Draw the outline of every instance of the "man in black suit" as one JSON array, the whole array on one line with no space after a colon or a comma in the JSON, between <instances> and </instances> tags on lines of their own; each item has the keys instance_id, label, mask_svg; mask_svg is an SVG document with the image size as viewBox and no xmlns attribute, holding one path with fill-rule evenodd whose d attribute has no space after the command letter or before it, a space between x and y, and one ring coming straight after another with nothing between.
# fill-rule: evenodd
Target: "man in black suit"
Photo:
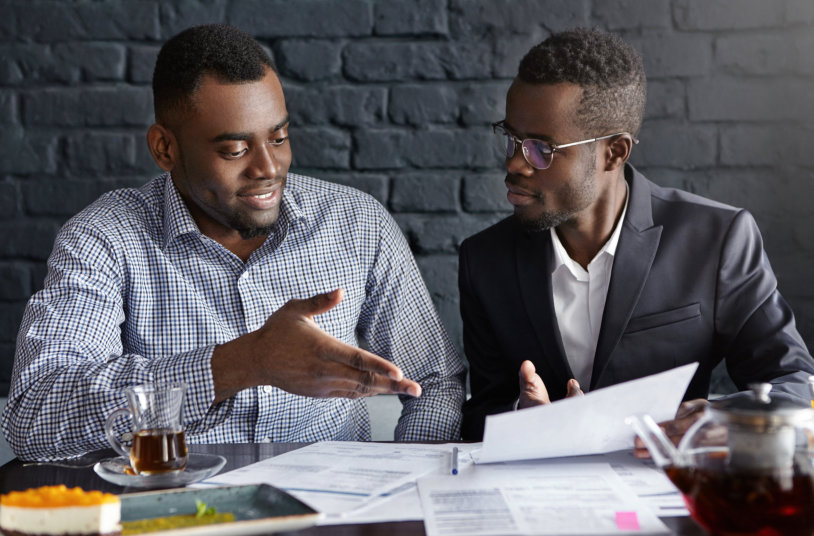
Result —
<instances>
[{"instance_id":1,"label":"man in black suit","mask_svg":"<svg viewBox=\"0 0 814 536\"><path fill-rule=\"evenodd\" d=\"M799 398L808 398L806 378L814 372L814 362L795 327L792 311L779 293L756 223L748 212L650 182L627 163L640 128L646 100L646 83L640 55L617 37L599 31L577 29L552 36L526 53L507 96L505 119L493 126L506 157L508 199L515 214L465 241L460 250L459 279L465 351L470 363L471 397L464 405L463 438L481 439L486 415L545 403L695 362L700 363L675 420L662 425L676 441L707 405L711 371L722 359L739 390L756 381L774 383L774 390Z\"/></svg>"}]
</instances>

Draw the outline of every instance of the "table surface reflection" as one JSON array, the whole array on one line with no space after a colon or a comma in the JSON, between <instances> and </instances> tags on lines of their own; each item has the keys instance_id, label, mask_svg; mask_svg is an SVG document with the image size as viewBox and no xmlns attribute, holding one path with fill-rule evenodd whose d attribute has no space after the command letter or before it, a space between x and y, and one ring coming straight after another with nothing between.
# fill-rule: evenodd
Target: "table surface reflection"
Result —
<instances>
[{"instance_id":1,"label":"table surface reflection","mask_svg":"<svg viewBox=\"0 0 814 536\"><path fill-rule=\"evenodd\" d=\"M0 467L0 493L40 486L64 484L70 487L79 486L85 489L95 489L118 494L141 490L130 489L109 483L96 475L92 468L97 461L118 455L111 449L93 452L75 461L58 464L25 463L15 459ZM228 444L190 445L190 452L216 454L226 457L227 462L221 473L228 471L305 446L308 443L259 443L255 444ZM321 526L282 534L295 534L299 536L319 535L354 536L384 535L391 536L421 536L425 534L423 522L419 521L345 525ZM676 534L684 536L702 536L708 534L687 517L661 519Z\"/></svg>"}]
</instances>

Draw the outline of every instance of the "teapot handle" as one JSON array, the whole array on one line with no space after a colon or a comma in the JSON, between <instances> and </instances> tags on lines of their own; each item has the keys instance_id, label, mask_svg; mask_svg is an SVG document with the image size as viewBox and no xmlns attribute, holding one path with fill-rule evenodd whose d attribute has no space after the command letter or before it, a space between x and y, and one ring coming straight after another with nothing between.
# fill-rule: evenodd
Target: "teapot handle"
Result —
<instances>
[{"instance_id":1,"label":"teapot handle","mask_svg":"<svg viewBox=\"0 0 814 536\"><path fill-rule=\"evenodd\" d=\"M687 465L683 455L672 443L651 416L647 414L637 414L626 417L625 422L632 427L634 431L644 443L651 455L655 464L659 467L671 466L682 467Z\"/></svg>"}]
</instances>

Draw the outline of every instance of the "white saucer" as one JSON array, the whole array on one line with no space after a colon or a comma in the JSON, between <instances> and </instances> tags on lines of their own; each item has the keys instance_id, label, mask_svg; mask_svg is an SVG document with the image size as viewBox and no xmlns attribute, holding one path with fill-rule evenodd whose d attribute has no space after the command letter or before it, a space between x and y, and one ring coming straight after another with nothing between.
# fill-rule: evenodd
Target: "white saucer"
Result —
<instances>
[{"instance_id":1,"label":"white saucer","mask_svg":"<svg viewBox=\"0 0 814 536\"><path fill-rule=\"evenodd\" d=\"M94 465L94 472L106 481L122 486L141 488L163 488L178 487L203 480L218 473L226 463L226 459L218 455L189 453L186 467L183 471L150 475L138 475L128 474L130 463L128 458L120 457L104 460Z\"/></svg>"}]
</instances>

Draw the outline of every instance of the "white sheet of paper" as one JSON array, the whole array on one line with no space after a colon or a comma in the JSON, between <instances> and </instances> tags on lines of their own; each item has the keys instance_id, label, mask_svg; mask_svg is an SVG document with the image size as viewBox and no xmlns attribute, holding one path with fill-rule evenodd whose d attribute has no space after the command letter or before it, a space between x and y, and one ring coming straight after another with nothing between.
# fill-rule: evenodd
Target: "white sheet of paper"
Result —
<instances>
[{"instance_id":1,"label":"white sheet of paper","mask_svg":"<svg viewBox=\"0 0 814 536\"><path fill-rule=\"evenodd\" d=\"M417 477L428 474L448 474L451 470L451 451L454 446L459 448L459 467L463 468L471 464L470 451L479 448L481 444L413 444L328 441L317 443L215 476L196 486L214 486L266 483L282 489L319 511L327 514L319 524L365 523L369 522L419 520L423 518L415 483Z\"/></svg>"},{"instance_id":2,"label":"white sheet of paper","mask_svg":"<svg viewBox=\"0 0 814 536\"><path fill-rule=\"evenodd\" d=\"M563 399L548 405L488 416L485 423L483 447L474 460L481 463L603 453L632 448L634 436L632 429L624 422L625 418L635 413L648 413L658 422L673 418L698 364L693 363L664 372L590 392L582 396Z\"/></svg>"},{"instance_id":3,"label":"white sheet of paper","mask_svg":"<svg viewBox=\"0 0 814 536\"><path fill-rule=\"evenodd\" d=\"M667 527L631 491L607 463L552 463L551 459L538 461L474 466L458 476L428 476L417 480L425 518L425 529L428 536L556 535L592 535L625 533L648 534L669 534Z\"/></svg>"}]
</instances>

